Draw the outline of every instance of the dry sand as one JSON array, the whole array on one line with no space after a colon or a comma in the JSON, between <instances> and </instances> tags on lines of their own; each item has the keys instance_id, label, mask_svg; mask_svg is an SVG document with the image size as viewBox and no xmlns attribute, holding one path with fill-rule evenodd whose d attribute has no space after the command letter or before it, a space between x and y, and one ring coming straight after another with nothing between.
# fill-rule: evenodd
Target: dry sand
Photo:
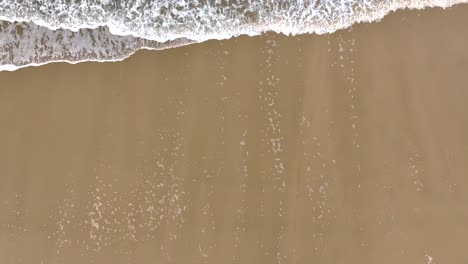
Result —
<instances>
[{"instance_id":1,"label":"dry sand","mask_svg":"<svg viewBox=\"0 0 468 264\"><path fill-rule=\"evenodd\" d=\"M215 41L159 52L142 51L125 61L117 63L54 64L0 74L0 263L114 263L243 263L443 264L467 263L468 227L468 92L468 5L445 10L405 11L392 14L379 23L361 24L332 35L287 37L270 34L260 37L242 37L225 41Z\"/></svg>"}]
</instances>

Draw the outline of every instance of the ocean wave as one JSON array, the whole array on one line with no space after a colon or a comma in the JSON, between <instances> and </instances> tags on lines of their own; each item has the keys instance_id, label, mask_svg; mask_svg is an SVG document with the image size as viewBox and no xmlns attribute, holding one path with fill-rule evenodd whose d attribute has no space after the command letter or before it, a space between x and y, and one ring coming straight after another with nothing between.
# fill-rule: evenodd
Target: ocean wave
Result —
<instances>
[{"instance_id":1,"label":"ocean wave","mask_svg":"<svg viewBox=\"0 0 468 264\"><path fill-rule=\"evenodd\" d=\"M138 49L147 48L161 49L213 39L225 39L241 35L257 35L269 31L291 35L312 33L319 34L331 33L350 26L355 23L378 21L391 11L405 8L448 7L468 0L388 0L384 1L368 0L184 0L0 0L0 20L4 21L0 31L0 71L24 66L59 61L77 62L90 60L103 61L119 60L127 57Z\"/></svg>"}]
</instances>

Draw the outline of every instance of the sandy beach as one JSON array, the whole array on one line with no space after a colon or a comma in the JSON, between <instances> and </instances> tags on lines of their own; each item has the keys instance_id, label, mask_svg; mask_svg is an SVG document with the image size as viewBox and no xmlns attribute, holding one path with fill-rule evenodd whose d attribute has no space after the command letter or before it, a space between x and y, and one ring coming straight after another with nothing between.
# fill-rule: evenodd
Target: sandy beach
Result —
<instances>
[{"instance_id":1,"label":"sandy beach","mask_svg":"<svg viewBox=\"0 0 468 264\"><path fill-rule=\"evenodd\" d=\"M223 41L213 41L161 51L140 51L123 62L107 63L53 64L0 73L0 263L82 264L87 263L176 263L223 263L418 264L467 263L468 224L468 73L468 5L461 5L447 9L405 10L390 14L380 22L360 24L330 35L283 36L272 33L256 37L243 36Z\"/></svg>"}]
</instances>

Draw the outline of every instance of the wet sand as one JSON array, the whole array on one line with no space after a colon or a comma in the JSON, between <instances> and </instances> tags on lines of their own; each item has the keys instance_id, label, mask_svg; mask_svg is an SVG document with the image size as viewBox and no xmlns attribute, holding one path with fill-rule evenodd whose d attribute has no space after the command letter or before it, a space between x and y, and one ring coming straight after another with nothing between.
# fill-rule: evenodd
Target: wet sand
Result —
<instances>
[{"instance_id":1,"label":"wet sand","mask_svg":"<svg viewBox=\"0 0 468 264\"><path fill-rule=\"evenodd\" d=\"M330 35L242 37L224 41L215 41L159 52L142 51L120 63L55 64L0 73L0 263L307 263L389 263L467 263L468 225L468 109L465 102L468 97L468 36L466 32L468 6L458 6L446 10L404 11L391 14L380 23L364 24Z\"/></svg>"}]
</instances>

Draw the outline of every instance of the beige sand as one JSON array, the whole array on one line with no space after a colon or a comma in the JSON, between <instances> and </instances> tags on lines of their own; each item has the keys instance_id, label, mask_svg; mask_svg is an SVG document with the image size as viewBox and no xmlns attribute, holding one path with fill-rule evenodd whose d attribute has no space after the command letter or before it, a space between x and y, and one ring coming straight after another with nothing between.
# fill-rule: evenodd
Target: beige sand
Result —
<instances>
[{"instance_id":1,"label":"beige sand","mask_svg":"<svg viewBox=\"0 0 468 264\"><path fill-rule=\"evenodd\" d=\"M405 11L389 15L381 23L365 24L328 36L285 37L271 34L254 38L244 37L220 42L216 41L160 52L140 52L122 63L55 64L0 74L0 263L116 263L233 263L414 264L467 263L468 227L468 94L468 5L445 10Z\"/></svg>"}]
</instances>

